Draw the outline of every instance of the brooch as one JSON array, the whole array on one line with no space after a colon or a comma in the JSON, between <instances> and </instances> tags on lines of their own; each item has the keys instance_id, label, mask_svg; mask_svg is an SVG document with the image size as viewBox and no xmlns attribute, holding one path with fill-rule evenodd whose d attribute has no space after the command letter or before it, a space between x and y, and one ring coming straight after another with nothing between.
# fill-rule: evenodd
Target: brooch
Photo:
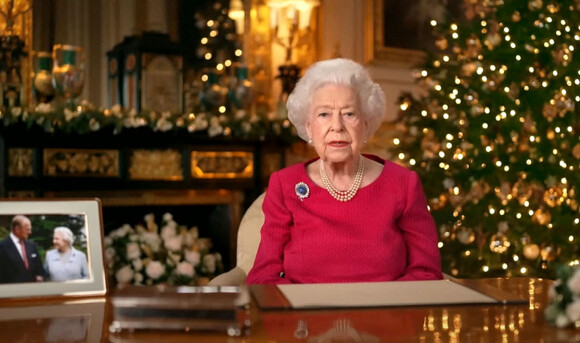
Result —
<instances>
[{"instance_id":1,"label":"brooch","mask_svg":"<svg viewBox=\"0 0 580 343\"><path fill-rule=\"evenodd\" d=\"M308 186L307 184L303 182L300 182L295 185L295 192L298 197L301 201L309 196L310 191Z\"/></svg>"}]
</instances>

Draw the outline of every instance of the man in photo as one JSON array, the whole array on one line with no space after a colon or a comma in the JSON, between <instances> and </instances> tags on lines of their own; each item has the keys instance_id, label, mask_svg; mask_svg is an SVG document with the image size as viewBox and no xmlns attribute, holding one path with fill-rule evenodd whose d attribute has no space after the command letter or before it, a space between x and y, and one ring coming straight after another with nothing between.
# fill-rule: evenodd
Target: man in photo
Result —
<instances>
[{"instance_id":1,"label":"man in photo","mask_svg":"<svg viewBox=\"0 0 580 343\"><path fill-rule=\"evenodd\" d=\"M11 222L11 231L10 236L0 242L0 283L11 283L40 282L44 281L44 270L41 258L36 245L34 242L27 240L32 231L31 222L29 218L21 215L16 215Z\"/></svg>"}]
</instances>

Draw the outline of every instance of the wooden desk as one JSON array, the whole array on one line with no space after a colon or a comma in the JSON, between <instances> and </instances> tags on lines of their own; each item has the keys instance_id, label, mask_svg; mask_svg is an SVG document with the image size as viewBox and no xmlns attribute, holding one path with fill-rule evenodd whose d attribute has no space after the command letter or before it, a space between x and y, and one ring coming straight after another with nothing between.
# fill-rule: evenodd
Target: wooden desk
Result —
<instances>
[{"instance_id":1,"label":"wooden desk","mask_svg":"<svg viewBox=\"0 0 580 343\"><path fill-rule=\"evenodd\" d=\"M102 298L100 302L88 304L64 304L60 302L33 302L0 304L0 328L3 342L47 342L59 337L61 342L113 342L117 343L178 342L330 342L332 337L338 341L337 333L344 342L559 342L579 341L580 333L571 329L558 329L545 323L543 312L547 303L547 293L552 280L522 278L506 279L489 279L467 280L474 285L488 285L525 296L529 302L521 305L501 305L402 307L397 308L290 311L260 311L253 303L246 315L253 322L248 336L230 338L224 333L200 332L143 331L114 334L108 332L112 312L108 298ZM294 333L300 320L306 321L309 335L303 339L294 338Z\"/></svg>"}]
</instances>

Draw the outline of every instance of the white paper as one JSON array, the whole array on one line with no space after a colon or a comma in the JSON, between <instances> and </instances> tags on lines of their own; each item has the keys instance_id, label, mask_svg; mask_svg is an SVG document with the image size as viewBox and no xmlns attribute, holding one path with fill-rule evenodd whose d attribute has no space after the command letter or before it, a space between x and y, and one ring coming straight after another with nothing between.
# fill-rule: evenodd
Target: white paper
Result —
<instances>
[{"instance_id":1,"label":"white paper","mask_svg":"<svg viewBox=\"0 0 580 343\"><path fill-rule=\"evenodd\" d=\"M408 281L386 282L356 283L307 284L278 285L278 287L293 308L320 308L343 307L368 307L454 304L497 303L498 301L481 293L448 280L434 280L430 281Z\"/></svg>"}]
</instances>

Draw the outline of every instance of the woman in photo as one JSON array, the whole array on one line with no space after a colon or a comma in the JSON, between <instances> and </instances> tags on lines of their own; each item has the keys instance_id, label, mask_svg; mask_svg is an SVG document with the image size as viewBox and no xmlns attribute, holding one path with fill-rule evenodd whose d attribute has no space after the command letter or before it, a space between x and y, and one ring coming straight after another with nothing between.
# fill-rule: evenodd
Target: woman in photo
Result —
<instances>
[{"instance_id":1,"label":"woman in photo","mask_svg":"<svg viewBox=\"0 0 580 343\"><path fill-rule=\"evenodd\" d=\"M54 229L53 240L53 245L55 249L49 250L46 255L44 268L49 281L61 281L81 279L85 279L89 278L88 264L86 254L78 250L73 247L74 236L71 230L66 227L58 227Z\"/></svg>"}]
</instances>

